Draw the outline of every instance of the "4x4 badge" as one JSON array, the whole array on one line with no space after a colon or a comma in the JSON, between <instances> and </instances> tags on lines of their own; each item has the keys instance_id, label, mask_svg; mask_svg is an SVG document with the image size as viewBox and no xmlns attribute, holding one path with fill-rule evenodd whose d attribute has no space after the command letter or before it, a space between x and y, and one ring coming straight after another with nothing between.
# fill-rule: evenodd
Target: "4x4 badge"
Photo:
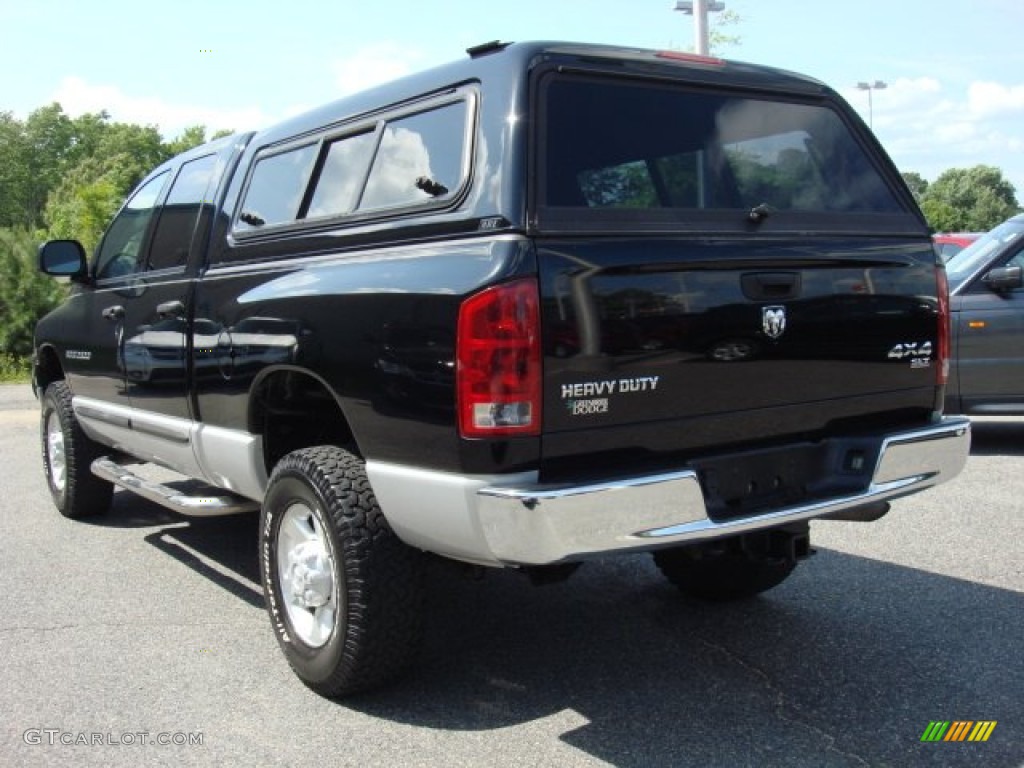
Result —
<instances>
[{"instance_id":1,"label":"4x4 badge","mask_svg":"<svg viewBox=\"0 0 1024 768\"><path fill-rule=\"evenodd\" d=\"M764 334L773 339L779 338L784 332L786 328L786 311L784 306L770 306L762 308L762 327Z\"/></svg>"}]
</instances>

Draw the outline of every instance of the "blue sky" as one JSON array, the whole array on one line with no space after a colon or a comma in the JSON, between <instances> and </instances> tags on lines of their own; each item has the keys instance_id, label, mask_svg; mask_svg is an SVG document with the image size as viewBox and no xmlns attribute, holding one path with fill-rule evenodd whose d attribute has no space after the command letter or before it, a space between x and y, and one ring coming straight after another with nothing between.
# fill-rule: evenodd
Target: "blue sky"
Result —
<instances>
[{"instance_id":1,"label":"blue sky","mask_svg":"<svg viewBox=\"0 0 1024 768\"><path fill-rule=\"evenodd\" d=\"M367 86L462 56L466 47L490 40L558 39L657 48L692 46L693 19L673 10L675 0L389 0L378 2L292 0L270 4L252 0L179 0L161 5L133 1L0 0L0 109L24 118L31 110L57 100L72 115L106 108L115 119L156 125L170 138L192 123L241 130L257 128ZM723 31L741 36L740 44L720 50L724 57L785 68L815 76L838 90L867 118L868 94L855 88L857 81L885 81L889 87L873 94L873 127L902 171L916 171L931 181L944 169L985 163L1002 169L1024 203L1024 7L1022 0L867 0L854 3L796 0L724 0L741 21Z\"/></svg>"}]
</instances>

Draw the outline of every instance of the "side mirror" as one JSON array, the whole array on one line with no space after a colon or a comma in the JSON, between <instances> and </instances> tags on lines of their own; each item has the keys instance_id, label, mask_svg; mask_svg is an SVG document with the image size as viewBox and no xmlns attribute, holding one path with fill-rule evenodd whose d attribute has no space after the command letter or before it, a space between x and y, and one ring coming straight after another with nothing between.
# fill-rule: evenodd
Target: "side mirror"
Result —
<instances>
[{"instance_id":1,"label":"side mirror","mask_svg":"<svg viewBox=\"0 0 1024 768\"><path fill-rule=\"evenodd\" d=\"M52 240L41 245L39 249L39 268L43 273L54 276L69 277L74 280L81 280L88 275L87 259L83 246L76 240Z\"/></svg>"},{"instance_id":2,"label":"side mirror","mask_svg":"<svg viewBox=\"0 0 1024 768\"><path fill-rule=\"evenodd\" d=\"M991 269L983 278L983 283L991 290L998 292L1015 290L1024 287L1024 269L1019 266L1011 266Z\"/></svg>"}]
</instances>

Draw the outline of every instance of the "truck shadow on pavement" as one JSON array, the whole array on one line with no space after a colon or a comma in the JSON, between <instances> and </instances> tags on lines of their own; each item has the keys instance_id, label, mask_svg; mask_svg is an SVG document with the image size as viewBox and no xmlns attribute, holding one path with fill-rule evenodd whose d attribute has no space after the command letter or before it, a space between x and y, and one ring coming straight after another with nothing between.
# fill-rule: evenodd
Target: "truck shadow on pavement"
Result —
<instances>
[{"instance_id":1,"label":"truck shadow on pavement","mask_svg":"<svg viewBox=\"0 0 1024 768\"><path fill-rule=\"evenodd\" d=\"M419 671L389 689L342 703L363 713L424 728L448 730L488 730L549 718L553 737L615 766L649 766L954 764L1018 765L1024 750L1024 684L1019 645L1024 633L1024 595L825 549L801 567L788 582L765 596L740 603L714 606L684 599L664 582L647 557L608 559L586 566L566 584L534 589L513 573L498 573L477 585L448 576L432 583L429 637ZM930 720L998 720L997 737L984 744L921 744L920 738Z\"/></svg>"},{"instance_id":2,"label":"truck shadow on pavement","mask_svg":"<svg viewBox=\"0 0 1024 768\"><path fill-rule=\"evenodd\" d=\"M419 665L389 688L341 701L336 706L417 728L481 733L528 724L523 737L557 740L614 766L696 766L1020 765L1024 756L1024 670L1019 647L1024 633L1024 593L821 548L785 584L756 599L718 606L684 599L663 580L648 556L609 557L586 565L566 583L535 588L513 571L494 571L481 581L468 580L461 569L437 560L429 564L428 632ZM145 540L256 609L263 607L257 560L257 515L185 520L128 494L118 494L107 524L160 525ZM921 736L931 720L996 720L998 725L987 743L920 743ZM983 428L980 447L999 451L1007 430ZM514 755L488 754L482 741L481 764L515 764Z\"/></svg>"},{"instance_id":3,"label":"truck shadow on pavement","mask_svg":"<svg viewBox=\"0 0 1024 768\"><path fill-rule=\"evenodd\" d=\"M255 608L263 610L265 606L257 560L258 530L258 514L248 513L234 516L190 519L187 525L164 529L145 536L147 542Z\"/></svg>"},{"instance_id":4,"label":"truck shadow on pavement","mask_svg":"<svg viewBox=\"0 0 1024 768\"><path fill-rule=\"evenodd\" d=\"M264 603L257 560L258 514L252 513L210 518L185 517L129 492L115 491L110 511L104 516L86 519L81 522L100 527L119 528L159 528L143 537L146 542L256 608L263 609Z\"/></svg>"}]
</instances>

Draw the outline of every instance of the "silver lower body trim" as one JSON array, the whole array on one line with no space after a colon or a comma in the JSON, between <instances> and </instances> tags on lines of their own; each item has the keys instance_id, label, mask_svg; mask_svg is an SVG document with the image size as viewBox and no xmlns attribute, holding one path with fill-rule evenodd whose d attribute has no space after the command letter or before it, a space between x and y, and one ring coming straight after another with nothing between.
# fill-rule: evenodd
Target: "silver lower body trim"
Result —
<instances>
[{"instance_id":1,"label":"silver lower body trim","mask_svg":"<svg viewBox=\"0 0 1024 768\"><path fill-rule=\"evenodd\" d=\"M533 473L492 478L459 476L367 462L368 473L382 509L398 535L409 544L452 557L492 565L543 565L575 560L609 553L649 550L739 534L827 516L899 498L948 481L964 468L970 449L970 421L954 417L928 427L885 436L871 478L864 491L721 521L711 520L697 474L690 469L584 485L539 485Z\"/></svg>"},{"instance_id":2,"label":"silver lower body trim","mask_svg":"<svg viewBox=\"0 0 1024 768\"><path fill-rule=\"evenodd\" d=\"M187 419L149 412L137 408L75 395L72 405L81 427L89 437L120 452L166 467L189 477L207 480L197 460L190 438L193 422Z\"/></svg>"},{"instance_id":3,"label":"silver lower body trim","mask_svg":"<svg viewBox=\"0 0 1024 768\"><path fill-rule=\"evenodd\" d=\"M197 479L253 500L262 500L267 484L261 437L248 432L207 425L192 420L148 412L143 409L77 396L71 402L81 427L89 437L120 452L173 470L188 477Z\"/></svg>"},{"instance_id":4,"label":"silver lower body trim","mask_svg":"<svg viewBox=\"0 0 1024 768\"><path fill-rule=\"evenodd\" d=\"M489 547L480 522L477 508L480 491L497 482L506 482L526 486L537 482L537 472L510 475L488 476L465 476L367 460L366 472L378 502L389 524L399 538L412 546L459 560L488 565L501 565Z\"/></svg>"}]
</instances>

